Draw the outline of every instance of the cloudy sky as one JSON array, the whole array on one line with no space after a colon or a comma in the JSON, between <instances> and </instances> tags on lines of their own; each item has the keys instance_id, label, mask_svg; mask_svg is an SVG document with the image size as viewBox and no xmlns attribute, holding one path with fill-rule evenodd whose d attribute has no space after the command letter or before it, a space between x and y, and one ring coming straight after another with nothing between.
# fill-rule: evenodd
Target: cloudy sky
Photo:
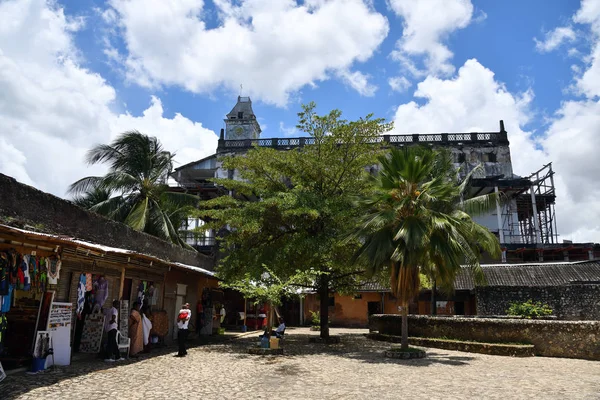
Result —
<instances>
[{"instance_id":1,"label":"cloudy sky","mask_svg":"<svg viewBox=\"0 0 600 400\"><path fill-rule=\"evenodd\" d=\"M86 167L82 157L93 144L110 142L121 131L136 129L159 137L167 149L176 152L180 165L213 153L224 114L230 110L243 84L243 94L251 96L265 137L300 135L294 128L300 104L314 100L322 113L339 107L347 118L357 118L372 112L394 122L397 133L498 130L498 120L504 119L509 136L515 173L526 176L551 160L557 173L557 220L562 239L600 242L600 0L567 1L385 0L0 0L0 172L64 198L68 184L83 176L103 172L101 167Z\"/></svg>"}]
</instances>

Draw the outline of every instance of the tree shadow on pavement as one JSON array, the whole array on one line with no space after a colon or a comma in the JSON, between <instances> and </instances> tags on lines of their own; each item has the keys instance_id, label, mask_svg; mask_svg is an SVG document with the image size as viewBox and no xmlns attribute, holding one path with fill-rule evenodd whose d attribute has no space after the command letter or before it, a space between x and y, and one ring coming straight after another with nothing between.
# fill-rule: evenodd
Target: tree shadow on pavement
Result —
<instances>
[{"instance_id":1,"label":"tree shadow on pavement","mask_svg":"<svg viewBox=\"0 0 600 400\"><path fill-rule=\"evenodd\" d=\"M86 354L78 353L73 355L71 365L51 367L44 371L34 374L30 374L23 372L8 373L8 375L0 384L0 400L7 400L12 399L25 394L35 389L56 384L64 380L75 378L89 374L114 368L125 365L139 363L155 357L164 356L177 351L177 345L167 345L154 348L150 353L142 353L136 358L130 358L123 361L109 363L105 362L95 354ZM188 349L194 348L211 344L223 342L231 338L210 337L205 339L189 340L187 344Z\"/></svg>"},{"instance_id":2,"label":"tree shadow on pavement","mask_svg":"<svg viewBox=\"0 0 600 400\"><path fill-rule=\"evenodd\" d=\"M434 364L440 364L457 366L466 365L475 357L453 355L443 350L435 349L427 349L427 357L422 359L403 360L384 357L384 351L390 348L390 343L376 341L368 339L363 334L340 334L341 342L337 344L308 343L310 335L304 334L297 334L287 335L283 346L284 350L284 356L260 356L248 354L248 348L257 346L259 342L258 335L249 336L235 340L224 345L211 346L205 350L237 355L239 359L254 358L260 361L271 358L300 359L317 355L328 355L358 360L366 363L399 364L415 366L428 366Z\"/></svg>"}]
</instances>

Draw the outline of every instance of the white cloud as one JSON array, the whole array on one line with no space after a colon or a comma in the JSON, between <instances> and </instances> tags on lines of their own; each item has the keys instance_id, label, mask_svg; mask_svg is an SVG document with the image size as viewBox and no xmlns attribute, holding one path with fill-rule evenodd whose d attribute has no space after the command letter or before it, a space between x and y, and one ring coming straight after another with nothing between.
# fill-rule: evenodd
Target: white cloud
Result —
<instances>
[{"instance_id":1,"label":"white cloud","mask_svg":"<svg viewBox=\"0 0 600 400\"><path fill-rule=\"evenodd\" d=\"M279 131L285 135L286 136L291 136L295 135L298 131L296 127L287 127L283 121L280 121L279 126Z\"/></svg>"},{"instance_id":2,"label":"white cloud","mask_svg":"<svg viewBox=\"0 0 600 400\"><path fill-rule=\"evenodd\" d=\"M595 97L600 95L600 2L592 0L582 0L581 7L572 19L576 23L589 25L591 32L592 50L590 55L584 59L588 68L577 80L577 87L581 93L588 97Z\"/></svg>"},{"instance_id":3,"label":"white cloud","mask_svg":"<svg viewBox=\"0 0 600 400\"><path fill-rule=\"evenodd\" d=\"M426 101L421 106L414 101L399 106L395 115L395 129L397 133L431 132L494 131L498 129L497 121L503 119L508 132L514 173L525 177L549 162L553 162L557 197L556 204L556 217L561 238L575 240L579 242L600 241L600 204L597 200L600 196L600 165L597 161L597 151L600 147L600 101L593 99L564 102L552 118L547 131L536 137L522 128L531 120L530 104L534 96L530 90L520 94L510 93L503 84L495 80L493 72L474 60L468 60L459 70L456 76L450 79L428 78L418 84L415 96Z\"/></svg>"},{"instance_id":4,"label":"white cloud","mask_svg":"<svg viewBox=\"0 0 600 400\"><path fill-rule=\"evenodd\" d=\"M502 83L497 82L494 78L494 73L480 64L476 59L466 60L454 78L442 79L430 76L418 84L414 96L426 100L422 106L413 101L399 106L394 119L396 133L458 132L497 131L500 119L504 120L509 136L514 173L525 176L538 169L547 159L541 151L537 150L530 133L521 129L530 119L529 106L533 98L531 90L515 95L509 92Z\"/></svg>"},{"instance_id":5,"label":"white cloud","mask_svg":"<svg viewBox=\"0 0 600 400\"><path fill-rule=\"evenodd\" d=\"M473 18L473 6L470 0L389 0L390 5L395 14L403 18L403 35L396 45L396 50L392 52L392 57L401 63L404 68L416 76L423 76L427 74L442 75L448 75L454 72L454 67L450 62L453 54L443 42L452 32L467 27ZM415 56L424 56L425 70L419 70L411 58ZM478 20L483 20L485 13L477 15Z\"/></svg>"},{"instance_id":6,"label":"white cloud","mask_svg":"<svg viewBox=\"0 0 600 400\"><path fill-rule=\"evenodd\" d=\"M370 75L364 74L360 71L356 71L352 72L346 69L338 71L338 74L346 84L358 92L362 96L370 97L374 96L377 90L377 86L370 83L369 82Z\"/></svg>"},{"instance_id":7,"label":"white cloud","mask_svg":"<svg viewBox=\"0 0 600 400\"><path fill-rule=\"evenodd\" d=\"M115 91L101 76L81 67L78 62L78 51L73 42L73 32L82 26L79 19L70 20L54 1L34 0L0 1L0 146L9 160L0 161L0 172L13 176L21 181L63 197L69 184L85 175L101 173L102 167L85 167L83 161L85 153L93 144L110 142L120 131L135 129L144 130L159 137L167 149L179 151L178 161L185 162L211 153L216 146L216 137L213 132L179 115L171 119L163 118L161 103L157 98L141 117L134 117L128 114L119 115L111 110L117 95Z\"/></svg>"},{"instance_id":8,"label":"white cloud","mask_svg":"<svg viewBox=\"0 0 600 400\"><path fill-rule=\"evenodd\" d=\"M194 93L209 93L221 87L234 92L242 82L249 95L256 99L281 106L286 105L290 96L303 87L328 78L337 71L343 74L355 63L369 59L388 33L388 21L364 0L305 1L301 6L294 0L214 0L220 19L218 27L208 29L204 21L204 2L200 0L188 0L176 2L166 2L162 0L111 0L110 3L118 15L119 23L128 51L125 57L125 66L129 80L145 86L176 85ZM359 84L354 87L369 93L371 86ZM359 16L361 23L351 23Z\"/></svg>"},{"instance_id":9,"label":"white cloud","mask_svg":"<svg viewBox=\"0 0 600 400\"><path fill-rule=\"evenodd\" d=\"M535 37L534 40L536 46L536 50L542 53L549 52L557 48L565 43L574 41L576 38L576 34L574 30L568 26L563 27L559 27L555 29L545 33L543 40L539 40Z\"/></svg>"},{"instance_id":10,"label":"white cloud","mask_svg":"<svg viewBox=\"0 0 600 400\"><path fill-rule=\"evenodd\" d=\"M388 79L388 83L392 90L398 92L403 92L407 90L412 84L411 83L407 78L402 76L403 77L392 77Z\"/></svg>"}]
</instances>

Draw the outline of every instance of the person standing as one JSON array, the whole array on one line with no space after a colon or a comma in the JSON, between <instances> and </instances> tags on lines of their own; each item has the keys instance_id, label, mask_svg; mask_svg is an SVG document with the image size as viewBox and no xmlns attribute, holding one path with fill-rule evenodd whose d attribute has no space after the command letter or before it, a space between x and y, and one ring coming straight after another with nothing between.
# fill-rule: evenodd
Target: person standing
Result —
<instances>
[{"instance_id":1,"label":"person standing","mask_svg":"<svg viewBox=\"0 0 600 400\"><path fill-rule=\"evenodd\" d=\"M177 356L179 357L183 357L187 355L187 351L185 347L185 341L187 338L189 332L188 329L189 322L191 318L191 311L189 308L189 303L184 303L182 308L179 312L178 317L178 340L179 350Z\"/></svg>"},{"instance_id":2,"label":"person standing","mask_svg":"<svg viewBox=\"0 0 600 400\"><path fill-rule=\"evenodd\" d=\"M129 335L131 339L130 354L132 357L136 357L137 354L143 350L143 335L142 318L139 311L140 309L140 303L136 301L133 305L129 320Z\"/></svg>"},{"instance_id":3,"label":"person standing","mask_svg":"<svg viewBox=\"0 0 600 400\"><path fill-rule=\"evenodd\" d=\"M106 316L108 320L105 329L108 335L107 345L106 350L106 357L104 361L108 362L112 362L116 360L122 360L118 347L117 338L118 324L117 326L118 315L118 311L119 303L116 299L113 303L113 307L108 311L108 315Z\"/></svg>"}]
</instances>

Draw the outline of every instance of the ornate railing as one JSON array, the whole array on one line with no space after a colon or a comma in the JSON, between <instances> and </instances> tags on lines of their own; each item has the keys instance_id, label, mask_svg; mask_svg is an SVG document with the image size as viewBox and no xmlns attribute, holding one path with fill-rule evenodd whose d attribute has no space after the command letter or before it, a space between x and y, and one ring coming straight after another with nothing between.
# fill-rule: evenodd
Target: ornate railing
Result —
<instances>
[{"instance_id":1,"label":"ornate railing","mask_svg":"<svg viewBox=\"0 0 600 400\"><path fill-rule=\"evenodd\" d=\"M414 134L382 135L370 141L372 143L383 143L395 146L402 146L408 144L427 144L447 146L474 145L508 145L508 140L506 132L483 132L481 133L448 133L426 134ZM314 144L314 138L310 137L301 137L299 138L271 138L239 140L219 140L218 148L218 152L237 151L246 150L253 147L269 147L279 149L290 149Z\"/></svg>"}]
</instances>

